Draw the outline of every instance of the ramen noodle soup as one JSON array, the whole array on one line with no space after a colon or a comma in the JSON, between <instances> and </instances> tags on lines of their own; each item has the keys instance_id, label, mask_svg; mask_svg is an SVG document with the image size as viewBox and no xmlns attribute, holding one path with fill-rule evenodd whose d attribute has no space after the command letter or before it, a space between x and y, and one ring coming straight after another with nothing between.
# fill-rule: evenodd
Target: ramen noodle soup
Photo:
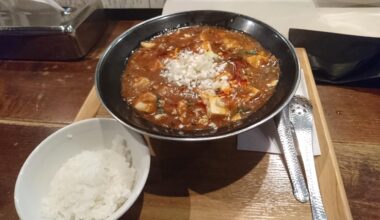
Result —
<instances>
[{"instance_id":1,"label":"ramen noodle soup","mask_svg":"<svg viewBox=\"0 0 380 220\"><path fill-rule=\"evenodd\" d=\"M253 38L243 33L217 27L205 26L192 26L177 29L152 38L141 43L140 47L135 50L128 59L127 65L122 77L122 89L121 93L124 99L147 120L153 123L164 127L182 130L194 130L215 129L236 123L252 114L264 105L272 95L278 82L280 71L278 59L262 46Z\"/></svg>"}]
</instances>

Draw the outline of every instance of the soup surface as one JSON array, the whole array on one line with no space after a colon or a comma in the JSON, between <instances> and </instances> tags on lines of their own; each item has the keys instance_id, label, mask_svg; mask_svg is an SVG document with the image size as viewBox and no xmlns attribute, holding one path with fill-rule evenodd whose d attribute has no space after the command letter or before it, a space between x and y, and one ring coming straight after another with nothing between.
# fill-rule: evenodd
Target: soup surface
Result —
<instances>
[{"instance_id":1,"label":"soup surface","mask_svg":"<svg viewBox=\"0 0 380 220\"><path fill-rule=\"evenodd\" d=\"M122 77L122 97L139 112L141 116L154 123L164 127L186 130L215 129L237 123L263 106L273 94L279 78L280 70L277 58L264 48L254 39L246 34L221 28L208 26L192 26L174 30L141 43L140 47L133 52L129 59L124 73Z\"/></svg>"}]
</instances>

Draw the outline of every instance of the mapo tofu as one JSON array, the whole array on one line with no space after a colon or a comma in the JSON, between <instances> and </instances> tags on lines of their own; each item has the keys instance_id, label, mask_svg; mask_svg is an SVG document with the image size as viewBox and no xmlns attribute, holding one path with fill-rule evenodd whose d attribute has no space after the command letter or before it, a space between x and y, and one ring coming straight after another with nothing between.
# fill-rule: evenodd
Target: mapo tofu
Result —
<instances>
[{"instance_id":1,"label":"mapo tofu","mask_svg":"<svg viewBox=\"0 0 380 220\"><path fill-rule=\"evenodd\" d=\"M121 93L125 100L131 105L146 119L161 126L176 129L187 130L214 129L236 123L252 114L264 105L273 94L279 79L280 70L278 59L251 37L243 33L217 27L203 26L192 26L174 30L143 42L130 56L124 73L122 77L122 89Z\"/></svg>"}]
</instances>

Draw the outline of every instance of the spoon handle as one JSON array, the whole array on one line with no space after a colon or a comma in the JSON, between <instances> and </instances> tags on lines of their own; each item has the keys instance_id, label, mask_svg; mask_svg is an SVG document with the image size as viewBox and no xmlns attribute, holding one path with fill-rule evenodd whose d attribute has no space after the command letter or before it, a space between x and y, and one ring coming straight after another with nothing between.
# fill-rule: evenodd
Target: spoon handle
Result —
<instances>
[{"instance_id":1,"label":"spoon handle","mask_svg":"<svg viewBox=\"0 0 380 220\"><path fill-rule=\"evenodd\" d=\"M309 189L311 207L313 219L318 220L323 220L327 219L327 217L323 204L320 192L315 166L312 144L313 118L311 109L304 107L307 105L303 104L295 107L290 110L290 120L294 127L294 128L298 142L299 149L303 163L307 180L308 189Z\"/></svg>"},{"instance_id":2,"label":"spoon handle","mask_svg":"<svg viewBox=\"0 0 380 220\"><path fill-rule=\"evenodd\" d=\"M304 177L301 170L300 163L297 157L297 152L295 147L293 134L291 130L291 124L289 120L289 110L287 105L282 111L278 117L277 116L278 122L277 129L281 143L284 157L286 165L288 169L289 174L293 189L293 194L296 199L301 202L308 202L309 196Z\"/></svg>"}]
</instances>

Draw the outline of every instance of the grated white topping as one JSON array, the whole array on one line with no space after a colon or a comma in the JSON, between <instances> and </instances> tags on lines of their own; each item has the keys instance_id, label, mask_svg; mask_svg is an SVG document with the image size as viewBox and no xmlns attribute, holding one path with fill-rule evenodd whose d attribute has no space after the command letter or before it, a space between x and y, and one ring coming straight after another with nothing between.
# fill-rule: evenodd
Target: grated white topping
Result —
<instances>
[{"instance_id":1,"label":"grated white topping","mask_svg":"<svg viewBox=\"0 0 380 220\"><path fill-rule=\"evenodd\" d=\"M229 87L228 77L224 76L218 77L222 71L223 71L227 64L226 62L215 62L221 59L217 54L210 52L206 52L200 51L198 54L188 50L184 50L179 53L177 58L172 59L168 59L164 60L164 67L160 74L161 76L165 77L168 81L177 85L178 86L186 86L190 89L194 88L198 88L202 90L215 90L221 88Z\"/></svg>"}]
</instances>

